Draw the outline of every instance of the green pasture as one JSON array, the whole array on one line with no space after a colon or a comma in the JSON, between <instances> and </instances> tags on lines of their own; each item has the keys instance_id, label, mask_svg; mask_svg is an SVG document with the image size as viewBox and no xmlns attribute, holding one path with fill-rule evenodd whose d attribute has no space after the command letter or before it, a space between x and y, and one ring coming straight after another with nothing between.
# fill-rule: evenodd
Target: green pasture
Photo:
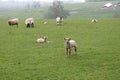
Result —
<instances>
[{"instance_id":1,"label":"green pasture","mask_svg":"<svg viewBox=\"0 0 120 80\"><path fill-rule=\"evenodd\" d=\"M120 74L120 19L115 19L111 18L113 19L98 19L98 23L91 23L91 19L64 19L64 22L62 26L58 26L55 24L55 20L47 20L49 24L45 25L42 23L46 20L40 19L35 19L35 27L33 28L26 28L24 22L24 20L20 20L19 27L18 29L14 26L11 27L7 25L6 20L0 20L0 80L119 80ZM66 58L66 51L65 46L64 37L70 37L76 41L77 43L77 47L78 55L76 56L73 49L72 50L72 54L70 58ZM43 37L44 36L48 36L48 40L52 42L49 43L43 44L41 44L35 42L37 38Z\"/></svg>"}]
</instances>

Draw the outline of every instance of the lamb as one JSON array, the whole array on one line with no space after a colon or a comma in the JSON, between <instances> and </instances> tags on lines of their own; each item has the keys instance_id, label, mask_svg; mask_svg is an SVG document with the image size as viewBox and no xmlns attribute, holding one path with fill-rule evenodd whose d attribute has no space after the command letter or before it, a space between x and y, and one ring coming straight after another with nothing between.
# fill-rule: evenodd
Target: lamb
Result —
<instances>
[{"instance_id":1,"label":"lamb","mask_svg":"<svg viewBox=\"0 0 120 80\"><path fill-rule=\"evenodd\" d=\"M28 28L32 27L33 29L34 25L34 19L32 18L27 18L25 21L26 27Z\"/></svg>"},{"instance_id":2,"label":"lamb","mask_svg":"<svg viewBox=\"0 0 120 80\"><path fill-rule=\"evenodd\" d=\"M44 38L39 38L35 41L38 43L47 43L48 41L48 37L46 36L42 37Z\"/></svg>"},{"instance_id":3,"label":"lamb","mask_svg":"<svg viewBox=\"0 0 120 80\"><path fill-rule=\"evenodd\" d=\"M75 40L71 40L71 38L64 38L66 47L66 53L67 57L70 57L71 55L71 48L75 47L74 48L74 50L77 56L77 46Z\"/></svg>"},{"instance_id":4,"label":"lamb","mask_svg":"<svg viewBox=\"0 0 120 80\"><path fill-rule=\"evenodd\" d=\"M93 19L92 18L91 23L97 23L99 21L97 19Z\"/></svg>"},{"instance_id":5,"label":"lamb","mask_svg":"<svg viewBox=\"0 0 120 80\"><path fill-rule=\"evenodd\" d=\"M63 18L61 17L57 17L56 20L56 24L58 25L62 25L63 23Z\"/></svg>"},{"instance_id":6,"label":"lamb","mask_svg":"<svg viewBox=\"0 0 120 80\"><path fill-rule=\"evenodd\" d=\"M47 20L46 22L45 20L44 25L48 24Z\"/></svg>"},{"instance_id":7,"label":"lamb","mask_svg":"<svg viewBox=\"0 0 120 80\"><path fill-rule=\"evenodd\" d=\"M9 26L11 26L16 25L18 29L18 27L19 19L17 18L13 18L15 19L9 19L8 22Z\"/></svg>"}]
</instances>

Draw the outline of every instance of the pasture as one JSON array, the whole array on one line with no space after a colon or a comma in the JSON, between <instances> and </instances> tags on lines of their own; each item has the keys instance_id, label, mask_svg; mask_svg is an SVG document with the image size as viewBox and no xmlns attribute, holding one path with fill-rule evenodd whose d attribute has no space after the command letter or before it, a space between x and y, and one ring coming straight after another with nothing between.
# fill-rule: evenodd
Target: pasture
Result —
<instances>
[{"instance_id":1,"label":"pasture","mask_svg":"<svg viewBox=\"0 0 120 80\"><path fill-rule=\"evenodd\" d=\"M24 22L24 20L20 20L19 28L13 27L9 27L7 23L5 22L8 20L0 20L0 80L119 80L120 74L120 43L120 20L119 18L117 19L98 19L98 23L91 23L91 19L64 19L63 26L56 26L55 21L56 20L48 20L48 24L44 26L43 22L46 20L40 19L35 20L35 28L26 28ZM78 55L77 56L75 55L73 50L72 49L72 54L70 58L66 58L66 53L64 37L70 37L75 40L76 40L77 44ZM48 36L48 40L53 42L50 43L40 44L39 44L35 42L37 38L43 37L44 36Z\"/></svg>"}]
</instances>

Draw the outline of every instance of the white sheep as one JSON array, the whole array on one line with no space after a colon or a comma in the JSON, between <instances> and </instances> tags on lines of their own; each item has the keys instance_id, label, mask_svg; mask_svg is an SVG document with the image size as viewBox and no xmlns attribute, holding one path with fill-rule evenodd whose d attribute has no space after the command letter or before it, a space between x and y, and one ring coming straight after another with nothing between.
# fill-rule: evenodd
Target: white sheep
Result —
<instances>
[{"instance_id":1,"label":"white sheep","mask_svg":"<svg viewBox=\"0 0 120 80\"><path fill-rule=\"evenodd\" d=\"M62 25L63 23L63 18L61 17L57 17L56 20L56 24L58 25Z\"/></svg>"},{"instance_id":2,"label":"white sheep","mask_svg":"<svg viewBox=\"0 0 120 80\"><path fill-rule=\"evenodd\" d=\"M44 38L39 38L35 41L38 43L47 43L48 41L48 37L46 36L42 37Z\"/></svg>"},{"instance_id":3,"label":"white sheep","mask_svg":"<svg viewBox=\"0 0 120 80\"><path fill-rule=\"evenodd\" d=\"M30 27L34 27L34 19L32 18L27 18L25 21L25 23L27 28Z\"/></svg>"},{"instance_id":4,"label":"white sheep","mask_svg":"<svg viewBox=\"0 0 120 80\"><path fill-rule=\"evenodd\" d=\"M75 41L76 40L71 40L71 38L64 38L66 47L66 53L67 57L70 57L71 53L71 48L75 47L74 48L74 49L77 56L77 45Z\"/></svg>"},{"instance_id":5,"label":"white sheep","mask_svg":"<svg viewBox=\"0 0 120 80\"><path fill-rule=\"evenodd\" d=\"M13 18L15 19L10 19L9 18L8 23L11 27L13 25L17 25L18 28L19 19L17 18Z\"/></svg>"},{"instance_id":6,"label":"white sheep","mask_svg":"<svg viewBox=\"0 0 120 80\"><path fill-rule=\"evenodd\" d=\"M93 19L92 18L91 23L97 23L99 21L97 19Z\"/></svg>"},{"instance_id":7,"label":"white sheep","mask_svg":"<svg viewBox=\"0 0 120 80\"><path fill-rule=\"evenodd\" d=\"M47 20L46 22L45 20L44 25L48 24Z\"/></svg>"}]
</instances>

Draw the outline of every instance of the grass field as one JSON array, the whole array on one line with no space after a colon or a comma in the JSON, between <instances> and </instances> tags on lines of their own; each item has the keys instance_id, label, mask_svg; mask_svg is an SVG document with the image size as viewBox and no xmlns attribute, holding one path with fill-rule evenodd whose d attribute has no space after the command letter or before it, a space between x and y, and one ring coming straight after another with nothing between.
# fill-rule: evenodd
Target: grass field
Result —
<instances>
[{"instance_id":1,"label":"grass field","mask_svg":"<svg viewBox=\"0 0 120 80\"><path fill-rule=\"evenodd\" d=\"M65 19L64 22L63 26L56 26L55 21L53 20L48 20L48 25L43 25L43 20L35 20L35 28L26 28L24 24L24 20L20 20L20 23L19 28L14 27L10 27L6 24L6 20L0 20L0 80L119 80L120 74L120 30L120 19L99 19L98 23L91 23L89 19ZM70 58L66 58L66 53L65 48L64 37L70 37L75 40L76 40L77 44L78 54L77 57L72 49L72 54ZM37 38L42 37L44 36L48 36L49 41L53 41L51 43L45 44L39 44L35 42Z\"/></svg>"}]
</instances>

